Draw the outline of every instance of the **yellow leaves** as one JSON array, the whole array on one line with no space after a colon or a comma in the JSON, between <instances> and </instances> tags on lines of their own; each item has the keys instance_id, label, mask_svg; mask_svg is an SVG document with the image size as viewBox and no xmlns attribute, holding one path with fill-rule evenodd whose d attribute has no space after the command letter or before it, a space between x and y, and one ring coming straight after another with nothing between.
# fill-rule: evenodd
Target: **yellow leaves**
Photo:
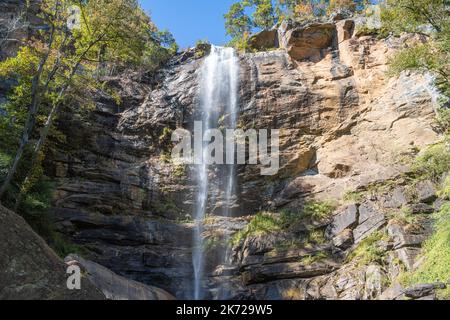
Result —
<instances>
[{"instance_id":1,"label":"yellow leaves","mask_svg":"<svg viewBox=\"0 0 450 320\"><path fill-rule=\"evenodd\" d=\"M294 14L298 16L312 16L313 14L313 6L309 3L302 3L297 5L296 5L294 10Z\"/></svg>"}]
</instances>

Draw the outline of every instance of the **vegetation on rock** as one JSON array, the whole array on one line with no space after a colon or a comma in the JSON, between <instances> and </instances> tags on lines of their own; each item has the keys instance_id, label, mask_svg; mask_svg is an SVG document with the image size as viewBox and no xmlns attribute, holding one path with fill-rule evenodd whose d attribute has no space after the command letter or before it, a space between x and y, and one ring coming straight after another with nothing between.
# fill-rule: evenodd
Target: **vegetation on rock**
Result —
<instances>
[{"instance_id":1,"label":"vegetation on rock","mask_svg":"<svg viewBox=\"0 0 450 320\"><path fill-rule=\"evenodd\" d=\"M99 0L77 3L81 11L80 26L72 29L67 27L67 22L71 17L68 8L74 2L67 0L43 0L36 6L28 7L44 25L30 39L26 39L16 56L0 62L0 77L11 83L8 98L0 107L2 114L0 118L0 198L4 204L21 212L25 217L35 215L37 207L41 211L46 211L43 202L50 202L50 194L40 191L39 201L33 199L34 188L45 182L42 165L46 151L51 149L54 144L64 141L65 137L55 128L54 123L62 106L76 108L88 108L92 105L88 92L98 90L102 90L118 103L120 99L111 89L106 87L101 77L127 68L155 70L177 50L173 37L167 32L158 30L135 0ZM41 197L48 197L45 201Z\"/></svg>"}]
</instances>

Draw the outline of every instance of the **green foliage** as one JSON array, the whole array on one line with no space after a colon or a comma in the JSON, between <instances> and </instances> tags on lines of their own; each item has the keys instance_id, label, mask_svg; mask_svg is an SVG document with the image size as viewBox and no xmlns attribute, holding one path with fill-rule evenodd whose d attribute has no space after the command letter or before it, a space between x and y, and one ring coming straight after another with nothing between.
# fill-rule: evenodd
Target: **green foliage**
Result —
<instances>
[{"instance_id":1,"label":"green foliage","mask_svg":"<svg viewBox=\"0 0 450 320\"><path fill-rule=\"evenodd\" d=\"M429 240L427 240L422 249L421 257L424 260L416 270L403 274L400 278L401 282L406 286L417 284L440 282L446 283L450 277L450 202L447 202L438 213L434 214L435 224L435 231ZM439 292L439 296L443 299L450 299L450 288L448 288Z\"/></svg>"},{"instance_id":2,"label":"green foliage","mask_svg":"<svg viewBox=\"0 0 450 320\"><path fill-rule=\"evenodd\" d=\"M436 144L427 148L425 151L416 158L413 164L412 169L415 173L423 179L429 178L430 179L437 179L441 178L443 174L449 171L450 167L450 152L448 144L447 137L444 142Z\"/></svg>"},{"instance_id":3,"label":"green foliage","mask_svg":"<svg viewBox=\"0 0 450 320\"><path fill-rule=\"evenodd\" d=\"M225 23L226 33L235 39L235 38L239 38L246 34L250 33L252 28L252 21L249 16L245 13L245 9L246 5L240 1L236 3L232 4L228 12L224 15Z\"/></svg>"},{"instance_id":4,"label":"green foliage","mask_svg":"<svg viewBox=\"0 0 450 320\"><path fill-rule=\"evenodd\" d=\"M81 256L88 256L88 251L85 247L73 243L61 234L56 232L52 232L50 237L47 241L52 249L63 259L70 254L77 254Z\"/></svg>"},{"instance_id":5,"label":"green foliage","mask_svg":"<svg viewBox=\"0 0 450 320\"><path fill-rule=\"evenodd\" d=\"M448 175L444 181L444 182L441 188L438 192L438 196L443 199L448 200L450 200L450 175Z\"/></svg>"},{"instance_id":6,"label":"green foliage","mask_svg":"<svg viewBox=\"0 0 450 320\"><path fill-rule=\"evenodd\" d=\"M409 228L410 229L416 229L418 226L419 220L419 216L412 213L411 209L407 207L403 207L399 210L391 213L389 217L393 220L392 221Z\"/></svg>"},{"instance_id":7,"label":"green foliage","mask_svg":"<svg viewBox=\"0 0 450 320\"><path fill-rule=\"evenodd\" d=\"M195 57L198 59L203 57L207 55L208 53L208 49L210 46L210 44L208 40L199 40L196 42L195 49Z\"/></svg>"},{"instance_id":8,"label":"green foliage","mask_svg":"<svg viewBox=\"0 0 450 320\"><path fill-rule=\"evenodd\" d=\"M443 132L447 133L445 134L450 134L450 108L446 108L442 107L444 108L439 108L438 111L437 121ZM448 102L449 101L442 101L441 103L442 105Z\"/></svg>"},{"instance_id":9,"label":"green foliage","mask_svg":"<svg viewBox=\"0 0 450 320\"><path fill-rule=\"evenodd\" d=\"M173 176L177 178L181 178L185 176L186 176L186 166L184 165L176 165L173 169L172 174L173 172Z\"/></svg>"},{"instance_id":10,"label":"green foliage","mask_svg":"<svg viewBox=\"0 0 450 320\"><path fill-rule=\"evenodd\" d=\"M423 34L427 34L427 42L413 44L398 52L391 61L390 70L390 74L397 74L404 70L411 70L428 71L436 75L436 85L447 98L450 94L450 63L448 57L448 53L450 49L450 16L448 13L448 2L439 0L388 0L386 5L382 11L382 15L383 29L398 35L402 32L414 32Z\"/></svg>"},{"instance_id":11,"label":"green foliage","mask_svg":"<svg viewBox=\"0 0 450 320\"><path fill-rule=\"evenodd\" d=\"M251 235L254 236L279 231L287 230L294 227L298 224L302 222L320 221L329 217L336 206L328 202L307 201L299 212L295 212L290 210L283 210L281 213L277 214L265 212L259 213L255 216L252 219L246 228L234 234L231 240L232 245L236 245L240 243L241 240ZM318 230L314 230L309 233L308 240L317 244L324 242L324 238L323 231Z\"/></svg>"},{"instance_id":12,"label":"green foliage","mask_svg":"<svg viewBox=\"0 0 450 320\"><path fill-rule=\"evenodd\" d=\"M436 31L441 32L449 29L449 16L446 1L438 0L387 0L386 5L382 11L382 20L387 28L398 34L402 32L422 32L425 25L431 25Z\"/></svg>"},{"instance_id":13,"label":"green foliage","mask_svg":"<svg viewBox=\"0 0 450 320\"><path fill-rule=\"evenodd\" d=\"M287 19L303 22L325 16L333 11L340 10L347 10L351 12L362 11L368 1L362 0L268 0L237 0L237 3L232 4L228 12L224 15L226 32L233 38L229 45L234 47L239 50L246 51L251 49L248 44L248 40L253 32L259 30L267 30Z\"/></svg>"},{"instance_id":14,"label":"green foliage","mask_svg":"<svg viewBox=\"0 0 450 320\"><path fill-rule=\"evenodd\" d=\"M353 251L349 254L347 258L347 262L356 261L359 266L365 266L375 262L382 263L383 258L385 253L383 249L377 243L382 240L386 240L387 236L381 232L376 232L371 235L365 239L361 241Z\"/></svg>"},{"instance_id":15,"label":"green foliage","mask_svg":"<svg viewBox=\"0 0 450 320\"><path fill-rule=\"evenodd\" d=\"M169 143L171 140L172 133L173 131L172 129L168 127L164 127L164 128L160 136L159 137L159 143L162 145Z\"/></svg>"},{"instance_id":16,"label":"green foliage","mask_svg":"<svg viewBox=\"0 0 450 320\"><path fill-rule=\"evenodd\" d=\"M358 203L362 201L364 198L364 193L362 192L348 190L344 193L343 198L343 200L346 202L354 203Z\"/></svg>"},{"instance_id":17,"label":"green foliage","mask_svg":"<svg viewBox=\"0 0 450 320\"><path fill-rule=\"evenodd\" d=\"M247 226L243 230L239 231L232 236L230 240L232 246L236 246L243 240L249 236L254 236L261 235L281 230L279 219L275 215L266 212L262 212L255 215Z\"/></svg>"}]
</instances>

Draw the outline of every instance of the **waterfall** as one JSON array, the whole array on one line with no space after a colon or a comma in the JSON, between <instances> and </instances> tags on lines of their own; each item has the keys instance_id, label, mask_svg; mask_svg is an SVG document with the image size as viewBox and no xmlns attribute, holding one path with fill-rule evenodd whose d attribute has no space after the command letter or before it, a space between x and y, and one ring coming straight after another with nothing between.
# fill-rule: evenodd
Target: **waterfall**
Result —
<instances>
[{"instance_id":1,"label":"waterfall","mask_svg":"<svg viewBox=\"0 0 450 320\"><path fill-rule=\"evenodd\" d=\"M235 129L237 120L238 82L239 61L234 49L212 46L209 56L205 58L200 74L199 87L200 112L204 130L219 128L220 125L224 125L229 129ZM204 298L203 280L205 260L202 235L203 229L203 223L208 206L209 176L209 169L203 160L203 164L196 166L196 176L198 191L194 213L195 224L193 250L194 286L194 299L198 300ZM229 216L231 212L230 208L235 187L235 170L234 165L227 165L225 169L225 174L221 175L220 179L224 179L222 184L226 187L224 191L226 203L225 215ZM203 153L201 157L205 158L207 150L203 147Z\"/></svg>"}]
</instances>

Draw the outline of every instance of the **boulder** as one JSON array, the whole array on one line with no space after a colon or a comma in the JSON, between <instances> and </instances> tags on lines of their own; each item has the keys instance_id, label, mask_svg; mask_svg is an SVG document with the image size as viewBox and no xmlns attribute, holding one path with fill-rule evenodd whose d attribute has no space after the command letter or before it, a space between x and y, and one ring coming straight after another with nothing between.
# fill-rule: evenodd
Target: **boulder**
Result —
<instances>
[{"instance_id":1,"label":"boulder","mask_svg":"<svg viewBox=\"0 0 450 320\"><path fill-rule=\"evenodd\" d=\"M293 263L281 263L265 265L258 265L247 268L242 274L242 278L245 284L263 283L275 280L297 278L310 278L331 273L339 266L333 262L325 261L310 263L309 265L301 262Z\"/></svg>"},{"instance_id":2,"label":"boulder","mask_svg":"<svg viewBox=\"0 0 450 320\"><path fill-rule=\"evenodd\" d=\"M413 234L406 232L402 226L398 224L389 224L387 230L389 235L393 241L393 245L394 249L399 249L405 247L420 247L422 243L426 240L427 236L424 234Z\"/></svg>"},{"instance_id":3,"label":"boulder","mask_svg":"<svg viewBox=\"0 0 450 320\"><path fill-rule=\"evenodd\" d=\"M82 258L76 255L70 255L64 259L70 265L77 264L87 274L87 278L99 289L100 289L108 300L176 300L173 296L164 290L151 286L150 286L131 280L125 278L116 274L110 270L94 262Z\"/></svg>"},{"instance_id":4,"label":"boulder","mask_svg":"<svg viewBox=\"0 0 450 320\"><path fill-rule=\"evenodd\" d=\"M407 270L412 270L414 269L414 265L417 257L420 253L420 249L418 248L406 247L394 251L397 255L398 259L403 263Z\"/></svg>"},{"instance_id":5,"label":"boulder","mask_svg":"<svg viewBox=\"0 0 450 320\"><path fill-rule=\"evenodd\" d=\"M335 31L335 25L331 23L312 23L304 26L294 28L287 31L284 36L285 38L281 43L284 47L291 58L298 61L307 59L315 61L322 59L323 50L331 47Z\"/></svg>"},{"instance_id":6,"label":"boulder","mask_svg":"<svg viewBox=\"0 0 450 320\"><path fill-rule=\"evenodd\" d=\"M391 194L388 195L381 198L382 206L386 208L400 208L408 203L408 201L405 195L404 188L402 187L396 187Z\"/></svg>"},{"instance_id":7,"label":"boulder","mask_svg":"<svg viewBox=\"0 0 450 320\"><path fill-rule=\"evenodd\" d=\"M386 276L379 265L369 265L366 270L366 274L365 275L366 279L365 288L364 298L369 300L373 300L379 297L383 290L383 283L386 277Z\"/></svg>"},{"instance_id":8,"label":"boulder","mask_svg":"<svg viewBox=\"0 0 450 320\"><path fill-rule=\"evenodd\" d=\"M250 37L249 42L250 47L255 50L261 51L269 49L277 48L279 47L278 36L278 31L277 29L274 29L270 30L265 30L261 31Z\"/></svg>"},{"instance_id":9,"label":"boulder","mask_svg":"<svg viewBox=\"0 0 450 320\"><path fill-rule=\"evenodd\" d=\"M69 290L67 286L67 267L64 263L45 242L42 238L35 233L22 217L0 205L0 300L105 300L104 294L93 284L89 278L81 277L81 290Z\"/></svg>"}]
</instances>

